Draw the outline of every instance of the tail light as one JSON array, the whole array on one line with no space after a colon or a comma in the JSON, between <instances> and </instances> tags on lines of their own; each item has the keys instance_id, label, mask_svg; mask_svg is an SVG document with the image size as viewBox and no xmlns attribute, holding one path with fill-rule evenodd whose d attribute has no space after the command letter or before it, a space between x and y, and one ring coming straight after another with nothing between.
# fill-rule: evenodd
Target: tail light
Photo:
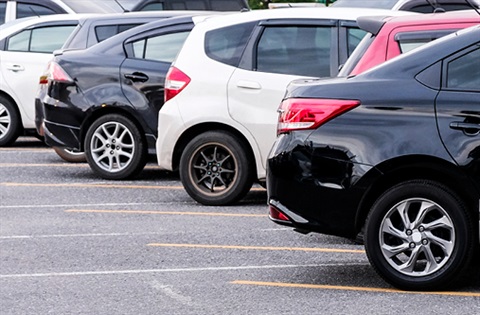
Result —
<instances>
[{"instance_id":1,"label":"tail light","mask_svg":"<svg viewBox=\"0 0 480 315\"><path fill-rule=\"evenodd\" d=\"M74 81L64 70L62 67L55 62L54 63L53 61L48 64L46 72L40 78L39 84L42 85L48 84L49 81L54 81L68 83L73 83Z\"/></svg>"},{"instance_id":2,"label":"tail light","mask_svg":"<svg viewBox=\"0 0 480 315\"><path fill-rule=\"evenodd\" d=\"M170 67L170 68L166 76L165 85L165 102L171 99L177 95L190 83L191 79L184 73L175 67Z\"/></svg>"},{"instance_id":3,"label":"tail light","mask_svg":"<svg viewBox=\"0 0 480 315\"><path fill-rule=\"evenodd\" d=\"M272 205L270 205L269 208L270 215L271 219L279 221L290 221L290 219L276 208Z\"/></svg>"},{"instance_id":4,"label":"tail light","mask_svg":"<svg viewBox=\"0 0 480 315\"><path fill-rule=\"evenodd\" d=\"M309 99L291 98L282 102L278 110L280 114L277 129L277 135L295 130L302 130L315 129L330 120L360 105L360 101L356 100L324 99Z\"/></svg>"}]
</instances>

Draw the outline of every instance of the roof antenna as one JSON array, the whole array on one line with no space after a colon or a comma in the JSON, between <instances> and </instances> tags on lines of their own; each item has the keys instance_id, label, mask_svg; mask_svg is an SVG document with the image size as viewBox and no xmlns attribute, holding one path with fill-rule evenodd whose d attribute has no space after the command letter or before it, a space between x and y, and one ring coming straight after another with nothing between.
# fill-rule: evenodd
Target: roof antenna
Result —
<instances>
[{"instance_id":1,"label":"roof antenna","mask_svg":"<svg viewBox=\"0 0 480 315\"><path fill-rule=\"evenodd\" d=\"M129 12L129 10L125 9L118 0L115 0L115 4L116 2L118 6L122 9L124 13L127 12Z\"/></svg>"},{"instance_id":2,"label":"roof antenna","mask_svg":"<svg viewBox=\"0 0 480 315\"><path fill-rule=\"evenodd\" d=\"M465 0L465 1L472 9L476 11L476 13L480 15L480 11L479 10L475 5L474 3L473 3L469 0Z\"/></svg>"}]
</instances>

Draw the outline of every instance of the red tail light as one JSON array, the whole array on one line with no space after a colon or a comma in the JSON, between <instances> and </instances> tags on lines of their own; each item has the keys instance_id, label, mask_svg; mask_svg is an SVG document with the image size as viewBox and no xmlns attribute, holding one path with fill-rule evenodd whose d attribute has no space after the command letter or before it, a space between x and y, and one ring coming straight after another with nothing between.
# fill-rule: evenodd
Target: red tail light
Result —
<instances>
[{"instance_id":1,"label":"red tail light","mask_svg":"<svg viewBox=\"0 0 480 315\"><path fill-rule=\"evenodd\" d=\"M166 76L165 87L165 102L171 99L177 95L190 83L191 79L184 73L175 67L170 67L170 68Z\"/></svg>"},{"instance_id":2,"label":"red tail light","mask_svg":"<svg viewBox=\"0 0 480 315\"><path fill-rule=\"evenodd\" d=\"M270 217L274 220L285 221L289 221L291 220L276 208L273 206L271 204L269 208L270 212Z\"/></svg>"},{"instance_id":3,"label":"red tail light","mask_svg":"<svg viewBox=\"0 0 480 315\"><path fill-rule=\"evenodd\" d=\"M300 130L315 129L330 120L360 105L360 101L356 100L322 99L309 99L291 98L282 102L279 108L280 115L277 127L277 134L284 133L295 130Z\"/></svg>"},{"instance_id":4,"label":"red tail light","mask_svg":"<svg viewBox=\"0 0 480 315\"><path fill-rule=\"evenodd\" d=\"M55 81L59 82L72 83L74 82L72 78L66 73L62 67L55 62L50 62L47 67L46 73L40 77L40 81L39 84L48 84L49 81Z\"/></svg>"}]
</instances>

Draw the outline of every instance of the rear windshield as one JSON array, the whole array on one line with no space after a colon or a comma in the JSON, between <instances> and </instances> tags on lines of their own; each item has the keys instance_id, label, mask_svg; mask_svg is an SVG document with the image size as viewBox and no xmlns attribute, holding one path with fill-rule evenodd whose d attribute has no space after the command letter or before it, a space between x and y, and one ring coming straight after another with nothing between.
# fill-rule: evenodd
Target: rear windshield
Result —
<instances>
[{"instance_id":1,"label":"rear windshield","mask_svg":"<svg viewBox=\"0 0 480 315\"><path fill-rule=\"evenodd\" d=\"M347 61L342 67L338 75L339 77L342 76L348 76L356 66L372 43L375 37L375 36L370 33L366 33L368 34L362 39L351 55L347 60Z\"/></svg>"},{"instance_id":2,"label":"rear windshield","mask_svg":"<svg viewBox=\"0 0 480 315\"><path fill-rule=\"evenodd\" d=\"M339 7L356 7L373 8L390 9L394 7L394 5L399 1L397 0L338 0L332 4L332 6Z\"/></svg>"}]
</instances>

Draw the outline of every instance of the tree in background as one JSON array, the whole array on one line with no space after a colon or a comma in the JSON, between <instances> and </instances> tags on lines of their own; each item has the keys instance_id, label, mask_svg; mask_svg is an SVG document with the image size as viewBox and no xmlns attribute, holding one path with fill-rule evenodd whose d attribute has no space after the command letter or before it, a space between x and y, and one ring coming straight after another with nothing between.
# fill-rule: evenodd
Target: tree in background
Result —
<instances>
[{"instance_id":1,"label":"tree in background","mask_svg":"<svg viewBox=\"0 0 480 315\"><path fill-rule=\"evenodd\" d=\"M327 6L335 1L336 0L248 0L249 5L251 9L268 9L268 4L271 3L290 3L309 2L314 2L326 4Z\"/></svg>"}]
</instances>

